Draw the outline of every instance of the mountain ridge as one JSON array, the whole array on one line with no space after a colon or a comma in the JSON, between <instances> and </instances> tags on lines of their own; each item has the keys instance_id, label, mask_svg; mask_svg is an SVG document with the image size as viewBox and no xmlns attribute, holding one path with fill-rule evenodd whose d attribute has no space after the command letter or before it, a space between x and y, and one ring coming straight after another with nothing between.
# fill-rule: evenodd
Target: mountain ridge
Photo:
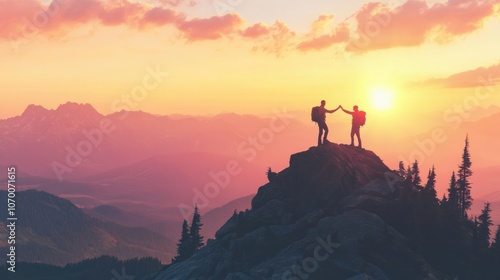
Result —
<instances>
[{"instance_id":1,"label":"mountain ridge","mask_svg":"<svg viewBox=\"0 0 500 280\"><path fill-rule=\"evenodd\" d=\"M61 265L103 255L114 255L121 259L152 256L159 258L166 262L172 257L175 243L158 234L142 228L125 227L109 222L103 222L89 216L79 209L69 201L44 192L33 190L16 192L16 201L18 205L17 214L20 218L17 222L17 240L16 244L19 257L18 261L31 262L39 262L48 264ZM7 201L7 191L0 191L0 200ZM6 208L0 209L0 216L7 217ZM5 255L1 255L0 260L5 261ZM2 243L0 245L4 250L7 245Z\"/></svg>"},{"instance_id":2,"label":"mountain ridge","mask_svg":"<svg viewBox=\"0 0 500 280\"><path fill-rule=\"evenodd\" d=\"M22 115L0 121L0 151L3 156L0 160L0 165L17 164L20 170L35 176L61 180L78 180L120 167L130 165L147 159L155 155L188 152L208 152L229 156L246 161L250 155L259 164L271 162L274 167L277 158L284 158L287 149L273 149L279 140L291 138L298 139L293 142L284 142L290 151L299 147L305 140L304 129L309 129L302 123L293 119L285 119L286 123L279 123L280 130L273 134L272 142L264 144L270 148L257 150L249 141L270 127L271 118L261 118L252 116L231 114L212 117L180 119L172 119L167 116L158 116L139 111L101 115L89 104L66 103L55 109L47 110L40 106L30 105ZM253 156L258 152L258 157Z\"/></svg>"}]
</instances>

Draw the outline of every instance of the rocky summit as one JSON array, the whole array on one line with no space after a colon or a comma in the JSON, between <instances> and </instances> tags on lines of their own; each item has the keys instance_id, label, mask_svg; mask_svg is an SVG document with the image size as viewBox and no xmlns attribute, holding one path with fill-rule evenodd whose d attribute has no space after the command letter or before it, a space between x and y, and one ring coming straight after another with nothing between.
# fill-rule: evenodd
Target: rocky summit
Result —
<instances>
[{"instance_id":1,"label":"rocky summit","mask_svg":"<svg viewBox=\"0 0 500 280\"><path fill-rule=\"evenodd\" d=\"M399 209L404 186L403 180L387 167L375 153L352 146L329 143L291 156L289 167L280 172L268 183L260 188L252 201L252 209L235 214L217 231L215 240L209 240L208 244L186 261L169 266L151 279L159 280L186 279L248 280L255 279L326 279L330 280L341 279L406 279L434 279L432 268L422 256L412 250L407 238L398 230L405 219L404 212Z\"/></svg>"}]
</instances>

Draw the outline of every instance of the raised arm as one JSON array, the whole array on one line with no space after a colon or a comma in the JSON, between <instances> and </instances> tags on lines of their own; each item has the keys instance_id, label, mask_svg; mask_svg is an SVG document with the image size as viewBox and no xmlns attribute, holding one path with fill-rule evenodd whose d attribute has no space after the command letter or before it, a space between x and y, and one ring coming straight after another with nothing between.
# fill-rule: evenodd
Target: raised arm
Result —
<instances>
[{"instance_id":1,"label":"raised arm","mask_svg":"<svg viewBox=\"0 0 500 280\"><path fill-rule=\"evenodd\" d=\"M353 114L353 112L346 110L341 106L340 107L342 110L344 112L351 115Z\"/></svg>"},{"instance_id":2,"label":"raised arm","mask_svg":"<svg viewBox=\"0 0 500 280\"><path fill-rule=\"evenodd\" d=\"M333 110L326 110L327 113L333 113L340 109L342 107L339 105L340 106Z\"/></svg>"}]
</instances>

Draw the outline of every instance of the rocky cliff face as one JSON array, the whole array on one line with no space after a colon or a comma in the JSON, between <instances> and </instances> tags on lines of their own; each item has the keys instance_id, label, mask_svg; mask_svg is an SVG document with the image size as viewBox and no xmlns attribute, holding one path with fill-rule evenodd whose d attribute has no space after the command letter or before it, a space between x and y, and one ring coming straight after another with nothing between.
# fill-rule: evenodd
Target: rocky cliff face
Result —
<instances>
[{"instance_id":1,"label":"rocky cliff face","mask_svg":"<svg viewBox=\"0 0 500 280\"><path fill-rule=\"evenodd\" d=\"M396 230L398 223L393 214L398 211L398 197L402 186L398 186L398 178L373 152L344 145L329 144L324 146L311 148L307 151L292 155L289 167L284 170L271 182L261 187L252 202L252 209L233 216L217 231L215 240L209 240L208 244L188 260L171 266L156 276L154 280L181 279L223 279L227 280L280 279L432 279L432 269L421 256L415 253L408 247L406 238Z\"/></svg>"}]
</instances>

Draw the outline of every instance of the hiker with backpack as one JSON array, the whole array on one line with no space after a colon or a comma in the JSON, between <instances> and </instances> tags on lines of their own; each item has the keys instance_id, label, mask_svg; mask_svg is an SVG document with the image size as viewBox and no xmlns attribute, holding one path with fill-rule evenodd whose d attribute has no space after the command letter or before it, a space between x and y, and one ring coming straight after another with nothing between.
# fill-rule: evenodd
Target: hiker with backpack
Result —
<instances>
[{"instance_id":1,"label":"hiker with backpack","mask_svg":"<svg viewBox=\"0 0 500 280\"><path fill-rule=\"evenodd\" d=\"M352 115L352 125L350 137L351 137L351 146L354 146L354 135L356 135L358 140L358 147L362 149L362 144L360 136L360 127L364 125L366 121L366 113L363 111L359 111L358 107L359 106L355 105L352 112L347 110L345 110L341 105L340 108L346 113Z\"/></svg>"},{"instance_id":2,"label":"hiker with backpack","mask_svg":"<svg viewBox=\"0 0 500 280\"><path fill-rule=\"evenodd\" d=\"M326 122L326 113L334 113L336 111L342 107L340 106L333 110L328 110L325 108L326 102L325 100L322 100L320 106L317 106L312 108L311 117L312 121L316 122L318 125L319 130L318 141L318 146L327 142L328 142L327 138L329 130L327 125ZM322 137L322 135L323 137L323 141L321 141ZM324 132L324 136L323 136L323 132Z\"/></svg>"}]
</instances>

